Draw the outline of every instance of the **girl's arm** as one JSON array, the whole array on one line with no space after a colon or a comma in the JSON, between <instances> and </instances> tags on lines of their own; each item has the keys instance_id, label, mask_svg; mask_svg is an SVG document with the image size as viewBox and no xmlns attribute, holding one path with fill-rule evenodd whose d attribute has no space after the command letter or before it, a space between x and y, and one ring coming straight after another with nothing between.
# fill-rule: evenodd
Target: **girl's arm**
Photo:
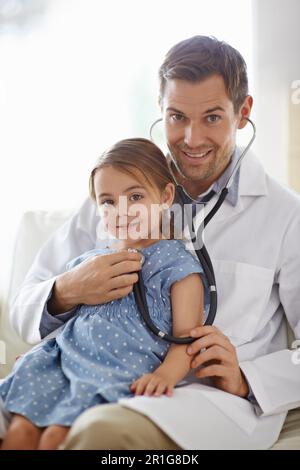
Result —
<instances>
[{"instance_id":1,"label":"girl's arm","mask_svg":"<svg viewBox=\"0 0 300 470\"><path fill-rule=\"evenodd\" d=\"M203 324L203 307L204 303L203 296L203 285L199 274L194 273L173 284L171 288L171 301L173 317L173 335L179 337L189 336L191 329L195 327ZM183 379L190 369L191 358L186 352L186 344L180 345L172 343L164 360L160 366L152 373L143 375L132 384L131 391L137 395L161 395L163 392L170 396L174 387L181 379Z\"/></svg>"}]
</instances>

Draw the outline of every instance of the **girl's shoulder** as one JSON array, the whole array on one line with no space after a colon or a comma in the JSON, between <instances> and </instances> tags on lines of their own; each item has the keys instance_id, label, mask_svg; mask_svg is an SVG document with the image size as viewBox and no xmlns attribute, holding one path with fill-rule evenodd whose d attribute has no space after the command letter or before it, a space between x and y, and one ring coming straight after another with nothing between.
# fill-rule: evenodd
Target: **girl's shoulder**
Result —
<instances>
[{"instance_id":1,"label":"girl's shoulder","mask_svg":"<svg viewBox=\"0 0 300 470\"><path fill-rule=\"evenodd\" d=\"M182 255L187 254L188 257L191 253L187 248L186 240L182 239L174 239L170 240L161 240L145 248L139 249L143 254L148 257L156 257L160 255L169 255L173 257L178 253Z\"/></svg>"},{"instance_id":2,"label":"girl's shoulder","mask_svg":"<svg viewBox=\"0 0 300 470\"><path fill-rule=\"evenodd\" d=\"M145 284L150 290L158 292L162 291L164 295L169 295L171 286L174 283L186 277L191 274L196 273L203 275L203 269L197 257L188 250L184 241L182 240L176 239L174 240L163 240L140 251L142 251L145 257L145 261L143 265L142 272Z\"/></svg>"},{"instance_id":3,"label":"girl's shoulder","mask_svg":"<svg viewBox=\"0 0 300 470\"><path fill-rule=\"evenodd\" d=\"M144 268L150 265L150 274L157 272L161 272L166 269L170 269L178 267L185 263L194 266L199 264L199 262L195 255L189 250L187 248L185 241L180 239L174 239L172 240L162 240L146 248L140 250L145 258Z\"/></svg>"}]
</instances>

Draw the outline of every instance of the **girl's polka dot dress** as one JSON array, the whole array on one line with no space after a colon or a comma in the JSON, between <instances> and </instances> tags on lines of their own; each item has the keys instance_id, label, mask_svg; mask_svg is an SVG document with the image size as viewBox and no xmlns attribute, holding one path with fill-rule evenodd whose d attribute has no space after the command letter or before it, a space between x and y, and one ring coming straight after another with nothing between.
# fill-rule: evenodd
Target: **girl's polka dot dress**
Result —
<instances>
[{"instance_id":1,"label":"girl's polka dot dress","mask_svg":"<svg viewBox=\"0 0 300 470\"><path fill-rule=\"evenodd\" d=\"M126 297L106 303L92 306L78 305L74 317L66 323L55 338L45 340L17 360L13 371L0 385L0 395L8 411L24 415L37 426L43 427L55 424L70 426L78 416L86 409L102 403L117 402L119 398L132 396L130 386L134 380L146 373L154 371L162 362L170 345L149 331L141 317L132 292ZM154 322L163 331L172 333L172 325L170 297L170 288L173 283L193 273L199 273L206 287L202 268L196 258L187 250L182 240L162 240L140 250L145 258L142 270L149 312ZM67 268L72 268L90 256L112 252L111 248L92 250L70 262ZM208 307L206 294L205 312Z\"/></svg>"}]
</instances>

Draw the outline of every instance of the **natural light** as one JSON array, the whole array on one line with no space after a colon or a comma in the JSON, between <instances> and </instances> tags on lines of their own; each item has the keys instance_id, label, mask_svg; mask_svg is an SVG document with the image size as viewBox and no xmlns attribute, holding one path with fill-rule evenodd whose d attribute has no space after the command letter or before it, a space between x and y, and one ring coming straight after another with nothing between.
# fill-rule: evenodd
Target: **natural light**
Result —
<instances>
[{"instance_id":1,"label":"natural light","mask_svg":"<svg viewBox=\"0 0 300 470\"><path fill-rule=\"evenodd\" d=\"M88 194L88 175L95 159L109 145L122 138L133 136L149 137L149 126L159 115L157 100L158 87L157 70L167 50L178 41L197 34L213 35L227 41L242 53L248 64L251 87L252 81L252 41L250 0L205 1L197 0L169 0L148 2L135 0L102 2L97 0L67 0L1 2L0 43L1 75L0 79L1 171L1 207L5 228L0 235L2 265L8 268L17 224L24 211L76 208ZM1 289L6 286L8 269L1 269Z\"/></svg>"}]
</instances>

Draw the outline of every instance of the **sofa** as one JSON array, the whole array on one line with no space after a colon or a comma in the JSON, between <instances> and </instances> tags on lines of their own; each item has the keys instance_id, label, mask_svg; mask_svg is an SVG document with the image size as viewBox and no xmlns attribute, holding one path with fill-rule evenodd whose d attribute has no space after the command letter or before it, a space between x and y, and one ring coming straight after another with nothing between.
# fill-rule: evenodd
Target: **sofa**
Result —
<instances>
[{"instance_id":1,"label":"sofa","mask_svg":"<svg viewBox=\"0 0 300 470\"><path fill-rule=\"evenodd\" d=\"M0 362L6 352L5 364L0 364L0 379L4 377L10 372L17 356L29 350L31 346L23 342L10 326L9 319L9 304L16 294L31 264L34 257L38 250L52 233L74 212L70 210L63 210L59 211L36 211L26 212L23 216L16 236L10 277L9 290L5 299L2 300L0 307L0 354ZM272 448L272 450L294 449L300 450L300 408L289 412L278 440Z\"/></svg>"}]
</instances>

